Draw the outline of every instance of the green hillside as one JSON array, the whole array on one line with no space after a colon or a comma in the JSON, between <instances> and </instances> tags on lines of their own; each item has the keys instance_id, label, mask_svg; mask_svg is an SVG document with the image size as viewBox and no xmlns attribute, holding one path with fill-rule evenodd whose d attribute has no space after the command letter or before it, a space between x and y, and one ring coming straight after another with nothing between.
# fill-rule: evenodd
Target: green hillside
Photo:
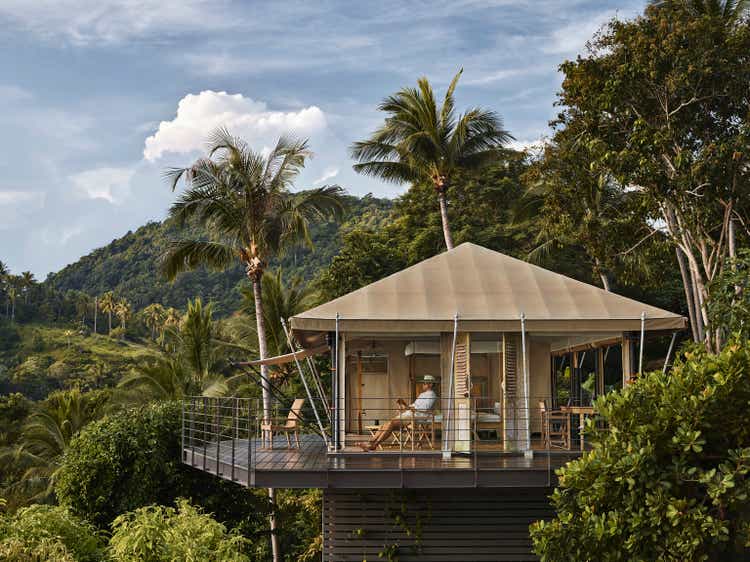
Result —
<instances>
[{"instance_id":1,"label":"green hillside","mask_svg":"<svg viewBox=\"0 0 750 562\"><path fill-rule=\"evenodd\" d=\"M61 291L81 291L95 296L111 290L119 297L126 298L138 310L152 303L160 303L168 307L183 308L188 298L199 296L205 301L213 301L218 315L227 315L238 307L240 299L237 287L245 278L240 265L223 273L203 270L183 273L171 284L158 271L158 260L170 240L180 236L180 231L172 222L160 222L152 222L96 250L48 277L46 285ZM379 199L368 195L362 198L348 197L348 214L343 224L329 223L313 226L311 234L315 246L313 252L307 248L298 248L271 265L282 268L287 279L298 275L307 281L329 264L340 248L342 233L356 226L372 226L381 222L392 205L389 199Z\"/></svg>"},{"instance_id":2,"label":"green hillside","mask_svg":"<svg viewBox=\"0 0 750 562\"><path fill-rule=\"evenodd\" d=\"M112 386L137 363L154 354L155 349L130 341L110 338L106 336L35 324L11 326L7 323L0 323L0 394L19 392L30 398L40 400L53 390L77 386L84 389Z\"/></svg>"}]
</instances>

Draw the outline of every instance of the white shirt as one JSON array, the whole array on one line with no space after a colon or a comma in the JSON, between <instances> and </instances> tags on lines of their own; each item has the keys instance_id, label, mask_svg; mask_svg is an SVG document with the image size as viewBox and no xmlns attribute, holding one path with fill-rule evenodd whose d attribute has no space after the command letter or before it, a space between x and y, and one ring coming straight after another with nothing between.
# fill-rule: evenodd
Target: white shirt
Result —
<instances>
[{"instance_id":1,"label":"white shirt","mask_svg":"<svg viewBox=\"0 0 750 562\"><path fill-rule=\"evenodd\" d=\"M411 407L418 411L431 411L433 408L438 397L434 390L430 389L419 394L417 398L411 405Z\"/></svg>"}]
</instances>

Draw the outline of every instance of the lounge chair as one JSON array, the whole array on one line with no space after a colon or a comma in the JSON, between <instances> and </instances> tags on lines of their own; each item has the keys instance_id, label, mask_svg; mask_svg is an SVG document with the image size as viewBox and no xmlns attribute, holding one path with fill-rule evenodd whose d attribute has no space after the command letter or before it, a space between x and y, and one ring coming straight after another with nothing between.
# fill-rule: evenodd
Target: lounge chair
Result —
<instances>
[{"instance_id":1,"label":"lounge chair","mask_svg":"<svg viewBox=\"0 0 750 562\"><path fill-rule=\"evenodd\" d=\"M299 431L300 422L302 418L300 412L306 399L299 398L294 401L287 417L283 425L275 424L273 422L261 424L262 442L262 447L266 447L266 441L268 441L268 447L273 450L273 440L274 434L280 433L284 433L288 444L288 448L292 448L292 443L290 438L290 434L294 435L296 448L300 448Z\"/></svg>"}]
</instances>

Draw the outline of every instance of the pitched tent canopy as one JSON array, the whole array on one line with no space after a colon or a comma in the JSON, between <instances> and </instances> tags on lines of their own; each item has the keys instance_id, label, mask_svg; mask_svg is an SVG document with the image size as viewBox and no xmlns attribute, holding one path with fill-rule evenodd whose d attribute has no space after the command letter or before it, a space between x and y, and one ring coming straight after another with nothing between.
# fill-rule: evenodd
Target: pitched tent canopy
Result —
<instances>
[{"instance_id":1,"label":"pitched tent canopy","mask_svg":"<svg viewBox=\"0 0 750 562\"><path fill-rule=\"evenodd\" d=\"M480 332L519 331L521 314L525 315L527 330L533 332L583 332L640 330L641 315L645 313L645 329L650 330L669 330L682 329L687 325L684 317L604 290L471 243L464 243L450 251L444 252L376 282L295 316L291 320L293 329L298 332L335 331L337 313L340 317L339 329L350 332L404 333L428 333L453 331L454 316L458 313L461 329Z\"/></svg>"}]
</instances>

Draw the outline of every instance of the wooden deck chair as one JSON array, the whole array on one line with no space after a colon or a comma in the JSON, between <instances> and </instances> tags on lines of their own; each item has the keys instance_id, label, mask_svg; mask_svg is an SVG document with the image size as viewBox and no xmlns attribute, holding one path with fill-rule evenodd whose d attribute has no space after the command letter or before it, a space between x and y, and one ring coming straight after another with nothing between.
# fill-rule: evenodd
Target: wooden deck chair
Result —
<instances>
[{"instance_id":1,"label":"wooden deck chair","mask_svg":"<svg viewBox=\"0 0 750 562\"><path fill-rule=\"evenodd\" d=\"M542 430L542 440L545 447L551 448L555 447L565 449L570 449L570 444L568 441L568 425L570 421L569 415L559 412L551 411L547 409L546 401L539 401L539 409L541 414Z\"/></svg>"},{"instance_id":2,"label":"wooden deck chair","mask_svg":"<svg viewBox=\"0 0 750 562\"><path fill-rule=\"evenodd\" d=\"M434 449L435 435L435 417L433 411L428 414L423 414L416 416L408 427L409 434L409 439L412 444L412 448L422 448L423 445L427 445L430 449Z\"/></svg>"},{"instance_id":3,"label":"wooden deck chair","mask_svg":"<svg viewBox=\"0 0 750 562\"><path fill-rule=\"evenodd\" d=\"M300 449L299 428L301 421L301 411L305 401L303 398L297 398L294 401L284 424L276 424L272 421L269 423L261 423L262 441L262 447L266 447L267 440L269 448L273 450L273 438L275 433L284 433L288 444L288 448L292 448L292 443L290 438L290 434L294 435L296 448Z\"/></svg>"}]
</instances>

